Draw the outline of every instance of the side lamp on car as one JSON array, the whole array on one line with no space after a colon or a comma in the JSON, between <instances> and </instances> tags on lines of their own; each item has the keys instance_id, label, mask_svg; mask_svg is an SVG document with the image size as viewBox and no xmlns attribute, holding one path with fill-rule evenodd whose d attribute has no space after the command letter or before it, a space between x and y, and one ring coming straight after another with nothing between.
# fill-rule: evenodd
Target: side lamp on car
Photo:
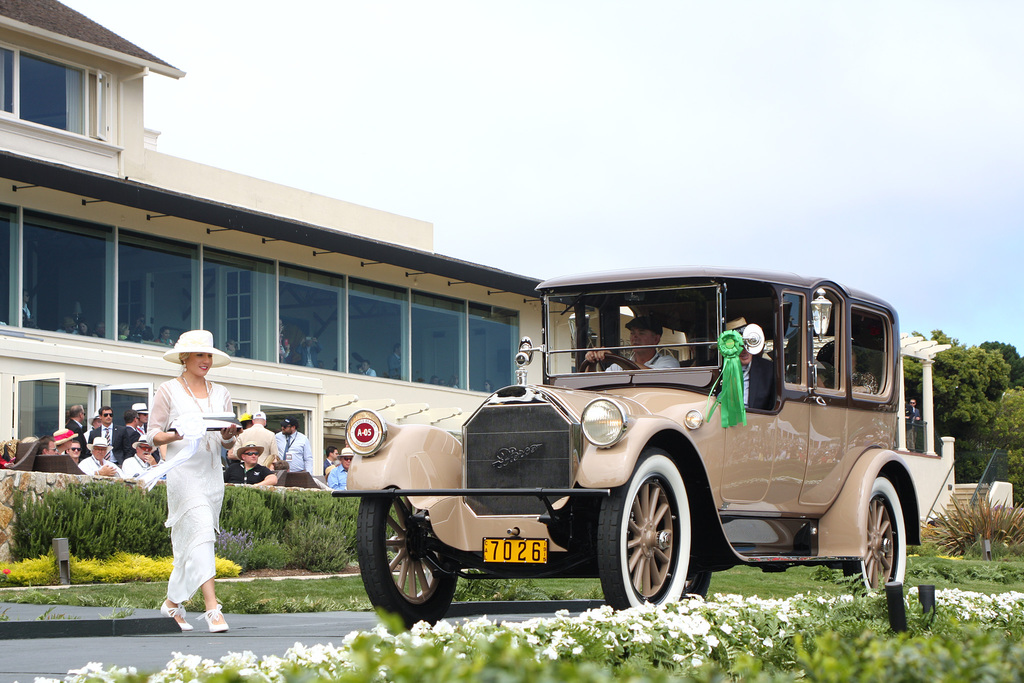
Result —
<instances>
[{"instance_id":1,"label":"side lamp on car","mask_svg":"<svg viewBox=\"0 0 1024 683\"><path fill-rule=\"evenodd\" d=\"M582 425L583 433L589 441L600 448L607 448L618 442L625 433L628 427L628 420L625 410L616 402L606 398L599 398L590 402L585 408L582 414Z\"/></svg>"},{"instance_id":2,"label":"side lamp on car","mask_svg":"<svg viewBox=\"0 0 1024 683\"><path fill-rule=\"evenodd\" d=\"M698 410L694 409L687 412L684 417L684 424L689 430L694 431L698 429L702 426L704 419L702 413Z\"/></svg>"},{"instance_id":3,"label":"side lamp on car","mask_svg":"<svg viewBox=\"0 0 1024 683\"><path fill-rule=\"evenodd\" d=\"M373 455L383 446L387 437L387 423L382 417L372 410L357 410L349 419L346 429L346 445L356 453L365 456Z\"/></svg>"}]
</instances>

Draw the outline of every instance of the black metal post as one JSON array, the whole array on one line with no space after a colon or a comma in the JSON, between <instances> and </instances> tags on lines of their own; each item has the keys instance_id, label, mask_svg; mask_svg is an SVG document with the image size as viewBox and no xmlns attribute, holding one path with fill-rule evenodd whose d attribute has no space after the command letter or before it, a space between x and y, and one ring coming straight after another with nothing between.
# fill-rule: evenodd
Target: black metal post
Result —
<instances>
[{"instance_id":1,"label":"black metal post","mask_svg":"<svg viewBox=\"0 0 1024 683\"><path fill-rule=\"evenodd\" d=\"M894 632L898 633L905 632L907 628L905 605L903 597L903 584L900 582L887 582L885 588L890 626Z\"/></svg>"},{"instance_id":2,"label":"black metal post","mask_svg":"<svg viewBox=\"0 0 1024 683\"><path fill-rule=\"evenodd\" d=\"M924 614L928 614L935 606L935 585L918 585L918 593L919 601L922 606Z\"/></svg>"}]
</instances>

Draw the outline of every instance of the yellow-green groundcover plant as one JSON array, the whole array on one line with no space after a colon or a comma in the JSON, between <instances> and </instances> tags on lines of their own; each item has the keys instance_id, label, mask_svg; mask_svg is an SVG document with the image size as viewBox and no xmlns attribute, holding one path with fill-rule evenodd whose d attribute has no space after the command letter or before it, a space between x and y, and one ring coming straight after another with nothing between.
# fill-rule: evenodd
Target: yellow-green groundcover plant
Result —
<instances>
[{"instance_id":1,"label":"yellow-green groundcover plant","mask_svg":"<svg viewBox=\"0 0 1024 683\"><path fill-rule=\"evenodd\" d=\"M73 584L112 583L122 583L134 581L167 581L172 569L172 558L151 558L143 555L118 553L106 559L79 559L74 556L70 557L70 575ZM0 587L58 585L59 575L54 556L51 554L14 563L0 563ZM237 577L241 571L240 565L225 559L216 558L216 578Z\"/></svg>"}]
</instances>

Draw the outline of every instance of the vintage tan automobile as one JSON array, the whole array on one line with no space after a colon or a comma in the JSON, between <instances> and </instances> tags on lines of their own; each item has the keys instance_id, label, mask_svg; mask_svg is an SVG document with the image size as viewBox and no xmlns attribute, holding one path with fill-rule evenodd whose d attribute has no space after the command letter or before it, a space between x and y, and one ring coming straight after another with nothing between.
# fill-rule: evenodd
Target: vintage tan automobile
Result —
<instances>
[{"instance_id":1,"label":"vintage tan automobile","mask_svg":"<svg viewBox=\"0 0 1024 683\"><path fill-rule=\"evenodd\" d=\"M861 574L871 587L904 578L907 544L919 543L918 506L912 475L895 447L901 366L897 316L885 302L830 281L787 274L704 268L623 271L551 279L539 285L544 311L544 341L538 348L525 338L516 359L519 383L491 394L465 423L461 439L437 427L389 424L371 410L354 413L347 426L347 443L356 453L346 495L362 496L358 519L358 560L373 605L400 614L407 623L440 620L450 606L458 577L599 577L607 602L616 608L677 600L685 593L707 593L712 572L747 563L769 572L799 565L823 565ZM723 373L746 405L719 406ZM527 385L525 368L537 355L543 364L544 384Z\"/></svg>"}]
</instances>

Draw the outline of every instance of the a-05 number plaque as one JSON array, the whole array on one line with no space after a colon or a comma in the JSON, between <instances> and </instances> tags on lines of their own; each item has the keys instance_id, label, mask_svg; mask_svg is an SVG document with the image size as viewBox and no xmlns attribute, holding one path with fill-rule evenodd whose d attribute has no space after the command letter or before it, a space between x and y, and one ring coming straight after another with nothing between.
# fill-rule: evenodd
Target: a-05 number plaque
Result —
<instances>
[{"instance_id":1,"label":"a-05 number plaque","mask_svg":"<svg viewBox=\"0 0 1024 683\"><path fill-rule=\"evenodd\" d=\"M485 538L483 542L483 556L484 562L497 563L533 563L542 564L547 562L548 546L548 539L496 538Z\"/></svg>"}]
</instances>

